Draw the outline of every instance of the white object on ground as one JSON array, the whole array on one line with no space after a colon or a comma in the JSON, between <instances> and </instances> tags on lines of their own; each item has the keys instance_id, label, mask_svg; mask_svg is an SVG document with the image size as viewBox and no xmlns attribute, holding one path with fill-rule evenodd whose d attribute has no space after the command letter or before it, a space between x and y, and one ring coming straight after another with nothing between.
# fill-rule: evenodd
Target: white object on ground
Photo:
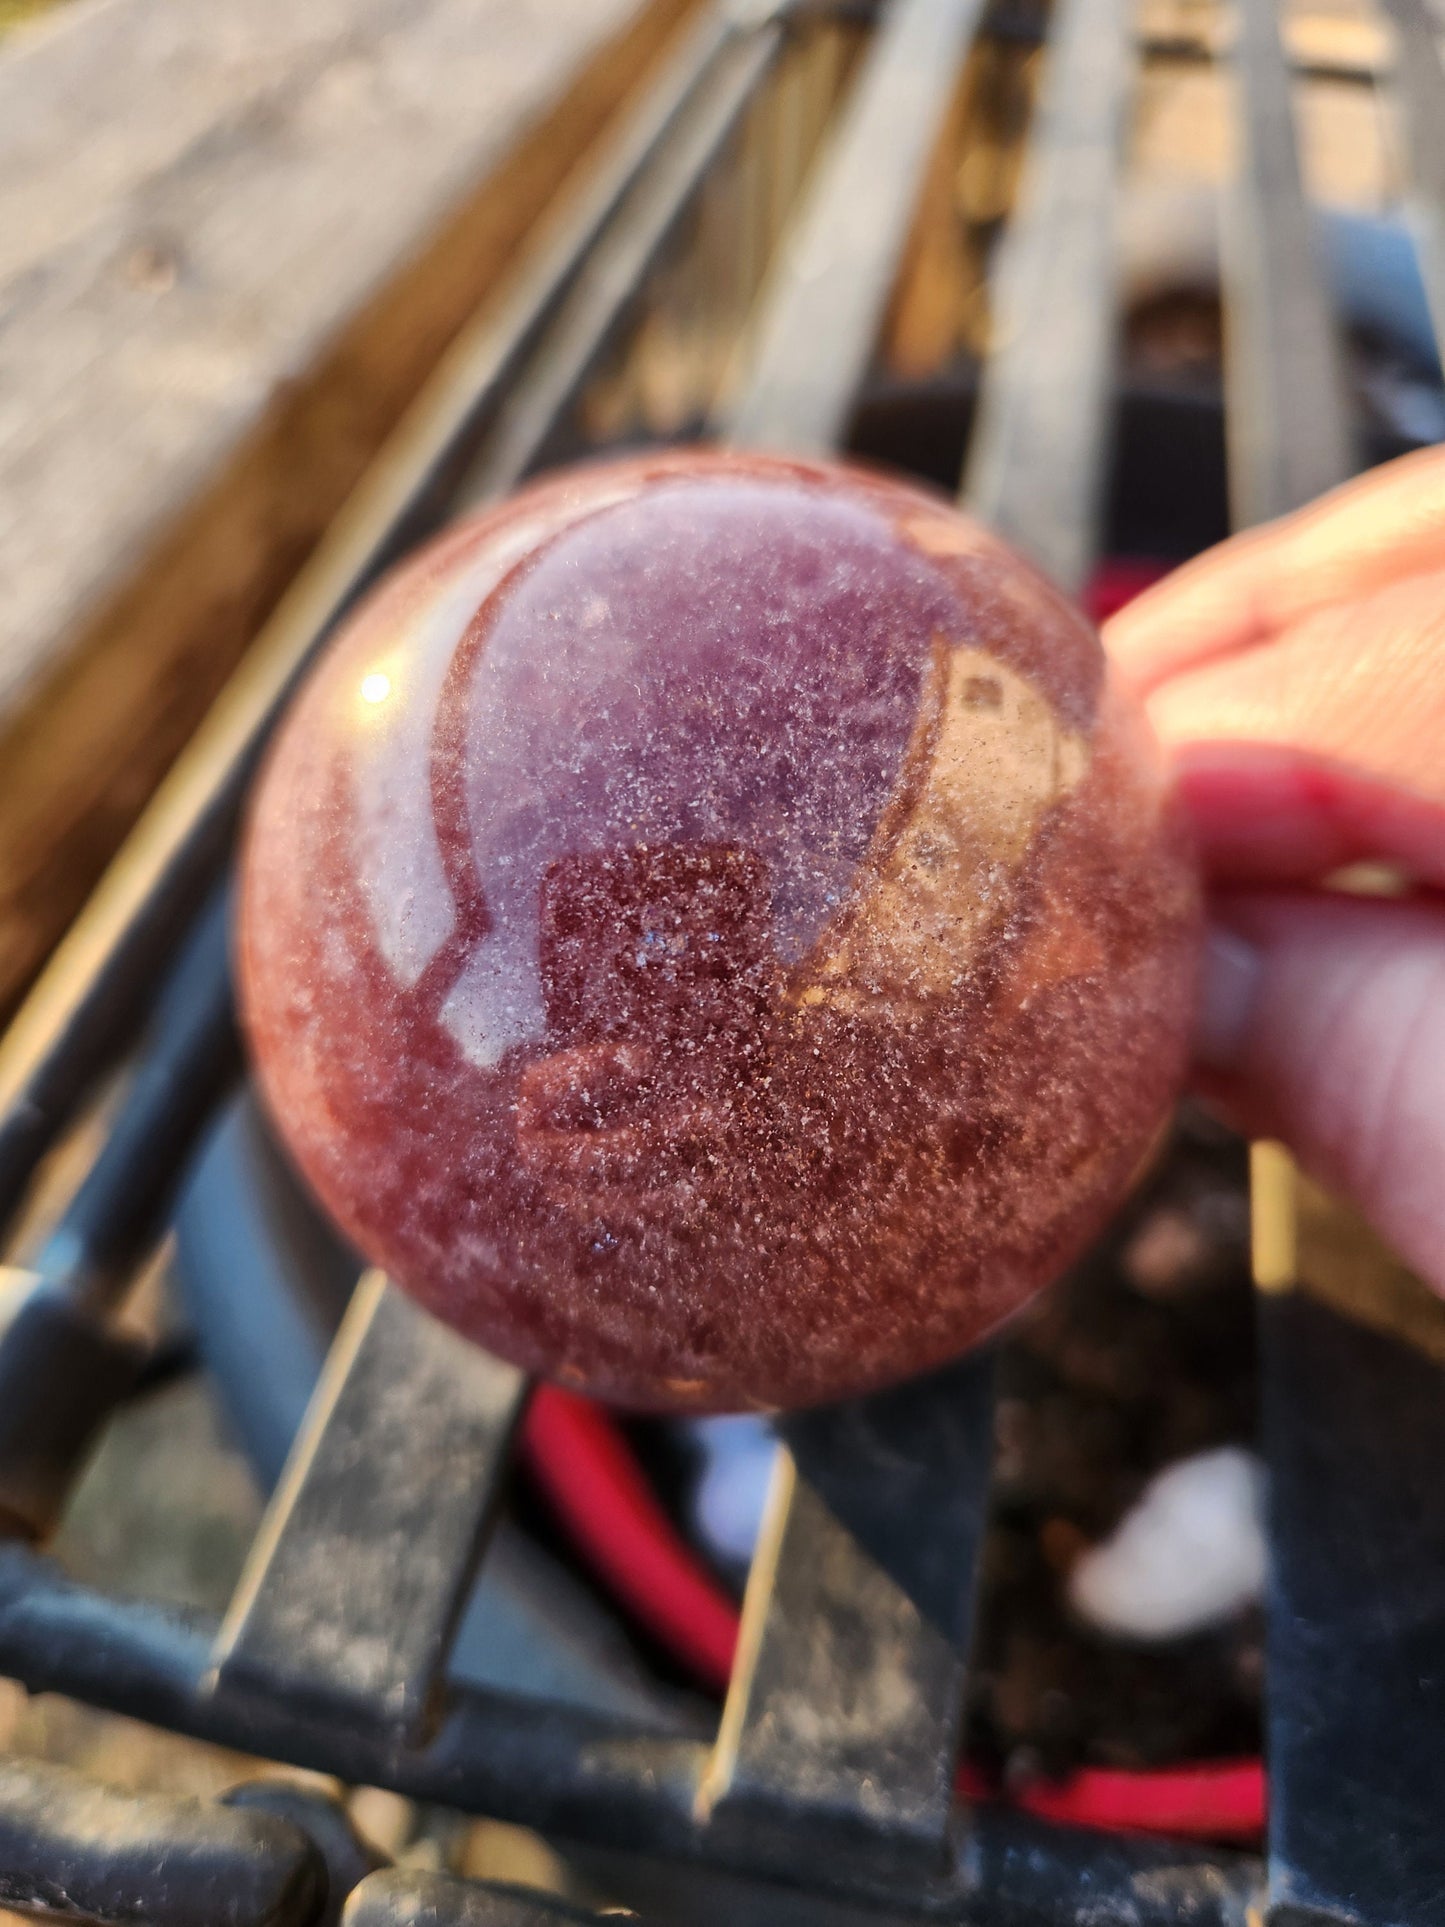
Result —
<instances>
[{"instance_id":1,"label":"white object on ground","mask_svg":"<svg viewBox=\"0 0 1445 1927\"><path fill-rule=\"evenodd\" d=\"M768 1422L748 1414L695 1420L688 1428L705 1462L693 1496L693 1526L712 1555L727 1563L747 1564L752 1557L766 1504L777 1445Z\"/></svg>"},{"instance_id":2,"label":"white object on ground","mask_svg":"<svg viewBox=\"0 0 1445 1927\"><path fill-rule=\"evenodd\" d=\"M1141 1640L1164 1640L1185 1636L1226 1619L1260 1596L1265 1578L1266 1547L1263 1520L1263 1468L1254 1453L1232 1446L1204 1452L1173 1464L1157 1475L1109 1538L1082 1555L1068 1579L1070 1604L1082 1618L1104 1631Z\"/></svg>"}]
</instances>

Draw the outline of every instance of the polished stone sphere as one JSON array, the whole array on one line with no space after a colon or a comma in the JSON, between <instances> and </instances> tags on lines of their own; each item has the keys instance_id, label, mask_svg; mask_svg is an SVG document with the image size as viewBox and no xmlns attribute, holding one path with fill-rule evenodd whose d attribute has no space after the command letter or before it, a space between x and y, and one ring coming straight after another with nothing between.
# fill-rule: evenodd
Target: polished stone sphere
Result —
<instances>
[{"instance_id":1,"label":"polished stone sphere","mask_svg":"<svg viewBox=\"0 0 1445 1927\"><path fill-rule=\"evenodd\" d=\"M384 581L327 650L284 723L255 793L245 848L238 952L242 1008L267 1106L302 1173L353 1243L439 1316L495 1352L563 1383L639 1409L778 1408L866 1391L943 1362L986 1335L1074 1258L1113 1209L1168 1114L1184 1067L1196 954L1197 881L1146 725L1111 686L1097 636L1076 609L995 539L931 493L842 466L698 451L565 471L445 533Z\"/></svg>"}]
</instances>

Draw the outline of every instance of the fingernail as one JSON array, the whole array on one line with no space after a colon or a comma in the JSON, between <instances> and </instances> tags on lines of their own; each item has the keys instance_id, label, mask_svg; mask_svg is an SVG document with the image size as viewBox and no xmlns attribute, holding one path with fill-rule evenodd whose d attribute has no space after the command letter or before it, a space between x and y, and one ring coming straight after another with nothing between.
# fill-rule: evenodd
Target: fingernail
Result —
<instances>
[{"instance_id":1,"label":"fingernail","mask_svg":"<svg viewBox=\"0 0 1445 1927\"><path fill-rule=\"evenodd\" d=\"M1204 947L1201 993L1194 1040L1197 1059L1220 1070L1233 1067L1242 1051L1254 1013L1262 970L1262 953L1237 933L1218 925L1208 927Z\"/></svg>"}]
</instances>

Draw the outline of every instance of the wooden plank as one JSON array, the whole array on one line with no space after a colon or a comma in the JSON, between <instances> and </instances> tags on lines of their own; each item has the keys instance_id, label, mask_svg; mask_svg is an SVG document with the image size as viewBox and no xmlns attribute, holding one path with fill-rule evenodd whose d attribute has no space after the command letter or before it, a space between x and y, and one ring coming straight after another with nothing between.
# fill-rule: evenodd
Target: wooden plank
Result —
<instances>
[{"instance_id":1,"label":"wooden plank","mask_svg":"<svg viewBox=\"0 0 1445 1927\"><path fill-rule=\"evenodd\" d=\"M570 174L586 183L584 155L690 10L690 0L539 0L521 17L507 0L334 0L319 12L331 41L281 0L197 10L178 0L115 0L66 11L0 49L0 219L11 272L0 277L0 565L8 582L0 619L0 821L0 1012L11 1005L263 619L463 321L493 288ZM172 92L184 141L162 140ZM196 93L208 104L205 126L186 102Z\"/></svg>"}]
</instances>

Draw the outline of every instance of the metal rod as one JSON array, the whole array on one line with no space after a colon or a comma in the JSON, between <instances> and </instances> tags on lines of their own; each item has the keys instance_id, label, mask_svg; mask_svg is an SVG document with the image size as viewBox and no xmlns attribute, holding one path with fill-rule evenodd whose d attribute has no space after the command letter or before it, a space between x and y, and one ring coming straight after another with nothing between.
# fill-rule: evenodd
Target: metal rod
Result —
<instances>
[{"instance_id":1,"label":"metal rod","mask_svg":"<svg viewBox=\"0 0 1445 1927\"><path fill-rule=\"evenodd\" d=\"M918 1882L944 1858L950 1828L972 1616L992 1465L993 1364L987 1353L897 1391L787 1418L770 1516L750 1574L739 1652L718 1743L701 1791L701 1806L720 1835L739 1830L774 1842L779 1858L805 1851Z\"/></svg>"},{"instance_id":2,"label":"metal rod","mask_svg":"<svg viewBox=\"0 0 1445 1927\"><path fill-rule=\"evenodd\" d=\"M531 369L507 400L494 431L456 491L454 507L462 510L505 492L523 478L537 461L564 412L608 346L647 274L694 200L710 168L736 127L781 48L783 29L774 18L728 50L710 88L697 100L652 170L639 183L609 234L594 250Z\"/></svg>"},{"instance_id":3,"label":"metal rod","mask_svg":"<svg viewBox=\"0 0 1445 1927\"><path fill-rule=\"evenodd\" d=\"M1065 0L1053 36L1015 217L1002 243L993 302L994 351L985 366L963 490L968 507L1031 556L1062 588L1078 590L1094 558L1107 455L1116 326L1116 209L1124 130L1134 64L1129 0Z\"/></svg>"},{"instance_id":4,"label":"metal rod","mask_svg":"<svg viewBox=\"0 0 1445 1927\"><path fill-rule=\"evenodd\" d=\"M1416 230L1422 273L1439 353L1445 363L1445 62L1440 29L1425 0L1385 0L1397 40L1395 80L1403 118L1407 162L1406 203Z\"/></svg>"},{"instance_id":5,"label":"metal rod","mask_svg":"<svg viewBox=\"0 0 1445 1927\"><path fill-rule=\"evenodd\" d=\"M1347 477L1356 466L1341 346L1321 271L1299 163L1290 80L1274 0L1240 0L1237 51L1242 144L1242 170L1227 204L1225 350L1230 482L1233 520L1241 527L1272 519L1315 498Z\"/></svg>"},{"instance_id":6,"label":"metal rod","mask_svg":"<svg viewBox=\"0 0 1445 1927\"><path fill-rule=\"evenodd\" d=\"M241 1071L241 1050L235 1026L228 965L229 892L217 890L169 974L148 1039L115 1114L108 1124L104 1145L40 1251L35 1269L54 1283L62 1283L97 1309L111 1307L160 1239L173 1198L184 1177L192 1147Z\"/></svg>"},{"instance_id":7,"label":"metal rod","mask_svg":"<svg viewBox=\"0 0 1445 1927\"><path fill-rule=\"evenodd\" d=\"M523 1374L460 1340L374 1273L360 1281L217 1640L212 1690L219 1697L258 1696L337 1709L351 1721L391 1732L411 1733L427 1712L465 1591L496 1508L527 1386Z\"/></svg>"},{"instance_id":8,"label":"metal rod","mask_svg":"<svg viewBox=\"0 0 1445 1927\"><path fill-rule=\"evenodd\" d=\"M573 284L587 256L666 137L732 46L738 31L728 6L709 13L672 58L643 105L602 156L586 191L541 238L523 275L500 310L488 306L454 344L263 630L145 811L0 1043L0 1225L12 1214L35 1168L98 1075L122 1051L143 1018L169 947L194 913L226 855L245 786L267 735L300 673L333 626L372 581L445 514L447 493L477 445L502 393Z\"/></svg>"},{"instance_id":9,"label":"metal rod","mask_svg":"<svg viewBox=\"0 0 1445 1927\"><path fill-rule=\"evenodd\" d=\"M660 1855L708 1869L707 1885L728 1869L761 1874L763 1842L713 1833L694 1813L694 1791L706 1754L705 1743L551 1702L470 1692L458 1693L442 1724L424 1745L398 1745L390 1734L318 1715L278 1695L263 1701L218 1701L203 1693L215 1626L143 1603L109 1600L61 1576L50 1563L18 1547L0 1545L0 1671L37 1691L55 1691L230 1747L535 1828L551 1838L589 1842L611 1850ZM810 1906L819 1925L829 1920L822 1895L850 1898L838 1926L867 1919L1031 1927L1051 1918L1075 1918L1081 1892L1101 1919L1124 1918L1142 1927L1171 1927L1187 1894L1193 1927L1243 1927L1260 1885L1257 1862L1215 1850L1052 1828L999 1810L978 1812L963 1850L929 1886L900 1894L894 1881L874 1882L821 1856L800 1866L795 1853L777 1886L739 1881L734 1921L769 1920L788 1903ZM798 1881L808 1881L818 1897L798 1895Z\"/></svg>"},{"instance_id":10,"label":"metal rod","mask_svg":"<svg viewBox=\"0 0 1445 1927\"><path fill-rule=\"evenodd\" d=\"M735 445L777 448L793 454L829 453L840 444L889 299L924 174L954 93L963 57L977 29L983 0L893 0L818 165L818 182L797 216L774 282L766 292L757 343L741 394L725 413L724 434Z\"/></svg>"},{"instance_id":11,"label":"metal rod","mask_svg":"<svg viewBox=\"0 0 1445 1927\"><path fill-rule=\"evenodd\" d=\"M1050 49L1015 217L1003 240L994 285L994 351L986 363L963 485L966 505L1071 593L1082 587L1098 542L1098 515L1106 476L1116 324L1116 213L1125 120L1135 65L1128 0L1066 0Z\"/></svg>"}]
</instances>

